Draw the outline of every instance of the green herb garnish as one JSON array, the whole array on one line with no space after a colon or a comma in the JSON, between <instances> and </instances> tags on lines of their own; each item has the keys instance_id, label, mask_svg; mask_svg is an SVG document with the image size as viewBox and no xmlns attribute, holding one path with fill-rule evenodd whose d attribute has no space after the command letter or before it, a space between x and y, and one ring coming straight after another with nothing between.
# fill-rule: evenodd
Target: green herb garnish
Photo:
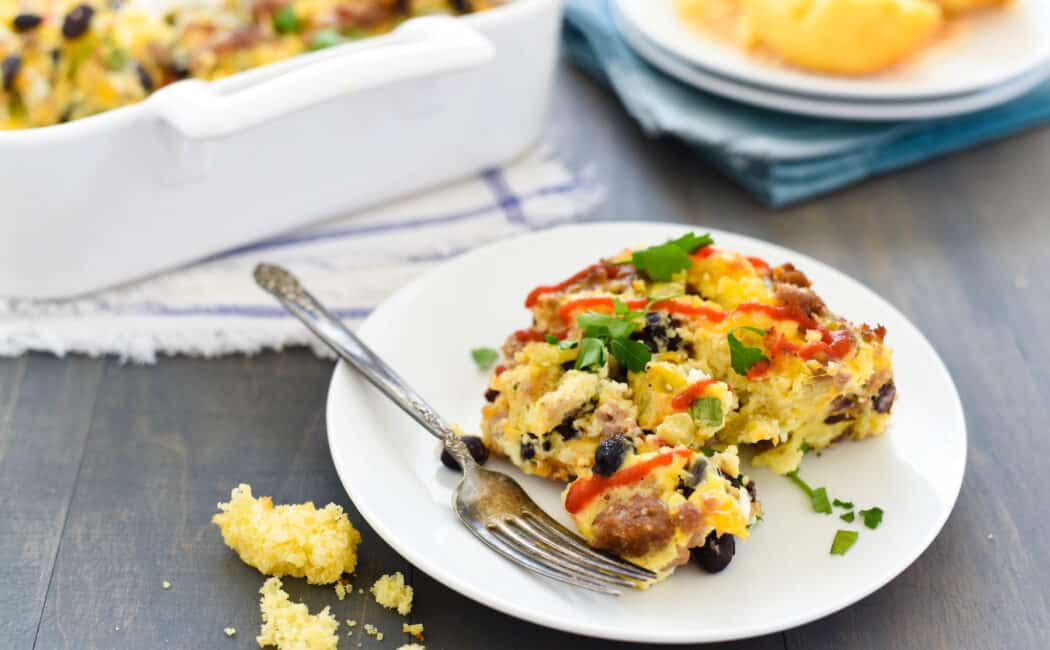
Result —
<instances>
[{"instance_id":1,"label":"green herb garnish","mask_svg":"<svg viewBox=\"0 0 1050 650\"><path fill-rule=\"evenodd\" d=\"M840 519L846 522L851 523L855 520L855 513L851 511L844 514L840 515Z\"/></svg>"},{"instance_id":2,"label":"green herb garnish","mask_svg":"<svg viewBox=\"0 0 1050 650\"><path fill-rule=\"evenodd\" d=\"M606 359L605 348L601 339L590 337L584 337L580 343L580 350L574 365L574 368L578 370L584 370L596 365L600 367L605 365Z\"/></svg>"},{"instance_id":3,"label":"green herb garnish","mask_svg":"<svg viewBox=\"0 0 1050 650\"><path fill-rule=\"evenodd\" d=\"M287 34L301 31L302 25L294 9L291 5L286 5L272 15L272 23L274 28L278 33Z\"/></svg>"},{"instance_id":4,"label":"green herb garnish","mask_svg":"<svg viewBox=\"0 0 1050 650\"><path fill-rule=\"evenodd\" d=\"M731 364L735 372L741 375L745 375L753 365L763 360L768 361L761 348L748 346L742 343L735 335L736 331L743 330L760 335L765 335L764 330L756 327L743 326L732 329L727 335L731 358Z\"/></svg>"},{"instance_id":5,"label":"green herb garnish","mask_svg":"<svg viewBox=\"0 0 1050 650\"><path fill-rule=\"evenodd\" d=\"M851 510L854 508L854 504L851 502L841 501L838 499L834 499L833 505L846 509Z\"/></svg>"},{"instance_id":6,"label":"green herb garnish","mask_svg":"<svg viewBox=\"0 0 1050 650\"><path fill-rule=\"evenodd\" d=\"M492 348L483 347L471 349L471 355L480 370L486 370L494 364L499 357L499 352Z\"/></svg>"},{"instance_id":7,"label":"green herb garnish","mask_svg":"<svg viewBox=\"0 0 1050 650\"><path fill-rule=\"evenodd\" d=\"M860 510L859 513L863 519L866 526L871 529L877 528L881 524L884 512L880 507L873 507L866 510Z\"/></svg>"},{"instance_id":8,"label":"green herb garnish","mask_svg":"<svg viewBox=\"0 0 1050 650\"><path fill-rule=\"evenodd\" d=\"M715 397L700 397L691 404L690 409L690 415L695 422L704 426L713 427L721 425L723 418L723 409L721 400Z\"/></svg>"},{"instance_id":9,"label":"green herb garnish","mask_svg":"<svg viewBox=\"0 0 1050 650\"><path fill-rule=\"evenodd\" d=\"M800 446L800 450L803 455L807 454L813 449L807 442L803 441Z\"/></svg>"},{"instance_id":10,"label":"green herb garnish","mask_svg":"<svg viewBox=\"0 0 1050 650\"><path fill-rule=\"evenodd\" d=\"M831 505L824 487L813 488L806 483L798 474L798 470L795 470L785 475L797 485L810 497L813 510L818 513L831 514L832 510Z\"/></svg>"},{"instance_id":11,"label":"green herb garnish","mask_svg":"<svg viewBox=\"0 0 1050 650\"><path fill-rule=\"evenodd\" d=\"M318 50L343 44L347 40L335 29L329 28L318 31L314 33L309 42L309 49L314 50Z\"/></svg>"},{"instance_id":12,"label":"green herb garnish","mask_svg":"<svg viewBox=\"0 0 1050 650\"><path fill-rule=\"evenodd\" d=\"M631 334L641 327L637 319L645 313L630 310L627 305L618 298L613 298L614 316L591 311L580 314L577 318L577 322L584 335L584 341L590 340L598 342L602 347L601 357L595 357L593 351L590 358L600 358L599 366L605 363L605 349L623 366L634 373L642 371L651 358L651 352L645 344L630 338ZM595 362L588 363L580 362L578 357L576 369L591 367ZM585 353L581 344L581 356Z\"/></svg>"},{"instance_id":13,"label":"green herb garnish","mask_svg":"<svg viewBox=\"0 0 1050 650\"><path fill-rule=\"evenodd\" d=\"M557 345L560 341L554 335L548 334L545 337L546 342L553 345Z\"/></svg>"},{"instance_id":14,"label":"green herb garnish","mask_svg":"<svg viewBox=\"0 0 1050 650\"><path fill-rule=\"evenodd\" d=\"M711 457L717 452L713 449L705 446L701 448L701 452L707 457Z\"/></svg>"},{"instance_id":15,"label":"green herb garnish","mask_svg":"<svg viewBox=\"0 0 1050 650\"><path fill-rule=\"evenodd\" d=\"M119 70L125 67L128 61L128 56L126 51L120 48L111 49L106 56L104 62L105 67L110 70Z\"/></svg>"},{"instance_id":16,"label":"green herb garnish","mask_svg":"<svg viewBox=\"0 0 1050 650\"><path fill-rule=\"evenodd\" d=\"M713 241L709 234L697 236L693 233L688 233L682 237L632 253L632 263L638 271L643 272L652 280L659 281L669 281L674 273L687 269L691 266L692 261L689 255L704 246L710 245Z\"/></svg>"},{"instance_id":17,"label":"green herb garnish","mask_svg":"<svg viewBox=\"0 0 1050 650\"><path fill-rule=\"evenodd\" d=\"M856 541L859 535L857 531L841 530L837 531L831 546L830 554L835 555L845 555Z\"/></svg>"},{"instance_id":18,"label":"green herb garnish","mask_svg":"<svg viewBox=\"0 0 1050 650\"><path fill-rule=\"evenodd\" d=\"M563 350L576 348L578 344L575 340L563 340L558 343L558 347Z\"/></svg>"}]
</instances>

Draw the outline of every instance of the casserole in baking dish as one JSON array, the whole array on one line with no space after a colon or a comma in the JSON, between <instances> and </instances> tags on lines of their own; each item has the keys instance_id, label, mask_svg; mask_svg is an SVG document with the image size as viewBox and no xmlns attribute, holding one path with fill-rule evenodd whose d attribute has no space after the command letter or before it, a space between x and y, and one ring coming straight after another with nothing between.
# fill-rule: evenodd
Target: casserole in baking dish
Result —
<instances>
[{"instance_id":1,"label":"casserole in baking dish","mask_svg":"<svg viewBox=\"0 0 1050 650\"><path fill-rule=\"evenodd\" d=\"M169 268L236 246L466 175L512 158L537 139L549 99L560 21L560 0L515 0L486 11L460 17L425 17L408 20L390 33L297 56L213 81L187 79L166 85L141 102L57 125L0 132L0 186L7 198L0 220L0 295L45 298L75 296Z\"/></svg>"}]
</instances>

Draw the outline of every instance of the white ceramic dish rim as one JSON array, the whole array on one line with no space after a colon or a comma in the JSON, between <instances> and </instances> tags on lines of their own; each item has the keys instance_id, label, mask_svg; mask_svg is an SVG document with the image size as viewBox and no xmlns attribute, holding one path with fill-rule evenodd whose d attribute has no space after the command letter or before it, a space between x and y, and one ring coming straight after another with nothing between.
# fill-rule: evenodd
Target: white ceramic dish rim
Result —
<instances>
[{"instance_id":1,"label":"white ceramic dish rim","mask_svg":"<svg viewBox=\"0 0 1050 650\"><path fill-rule=\"evenodd\" d=\"M824 617L851 605L881 588L909 567L932 543L943 528L957 501L963 481L967 456L965 416L957 389L943 361L921 331L887 301L847 275L815 259L766 241L740 235L732 235L755 241L806 268L819 268L821 272L832 272L867 292L881 312L891 313L910 328L917 344L934 360L934 369L950 389L954 399L948 407L957 418L963 443L955 466L950 472L955 478L946 493L952 495L938 518L911 552L901 555L881 578L852 591L849 596L835 603L787 620L759 623L739 634L704 636L649 629L625 634L610 634L607 628L594 621L536 620L530 610L511 600L499 599L445 569L431 557L399 539L385 523L383 514L374 510L366 500L357 499L352 485L341 466L337 427L332 425L336 401L332 396L342 389L340 383L354 372L343 362L338 363L330 382L326 408L329 446L337 473L343 485L359 512L380 537L406 559L436 580L474 601L525 621L572 633L624 641L659 643L689 643L725 641L753 637L789 629ZM625 222L605 224L584 224L562 227L557 230L615 227L639 230L665 228L671 231L681 231L686 225L660 222ZM522 240L541 238L551 231L542 231L490 245L465 254L457 259L478 255L497 247L519 244ZM394 295L413 293L428 281L434 270L407 285ZM358 331L367 342L370 338L369 318ZM709 229L716 238L729 233ZM378 307L375 313L380 313L394 297ZM354 376L360 386L367 385L363 379Z\"/></svg>"},{"instance_id":2,"label":"white ceramic dish rim","mask_svg":"<svg viewBox=\"0 0 1050 650\"><path fill-rule=\"evenodd\" d=\"M1024 75L1050 62L1050 39L1042 39L1042 47L1025 52L1024 58L994 73L969 75L939 82L925 80L921 83L884 80L839 78L787 68L780 68L749 59L725 45L726 55L730 60L729 65L720 65L697 52L690 44L691 39L703 37L695 34L672 41L659 38L645 21L637 20L638 11L651 11L655 3L657 11L667 11L667 0L613 0L613 13L622 18L650 39L693 65L729 76L741 81L790 93L815 95L830 99L916 100L974 93ZM1006 10L1019 10L1014 6Z\"/></svg>"},{"instance_id":3,"label":"white ceramic dish rim","mask_svg":"<svg viewBox=\"0 0 1050 650\"><path fill-rule=\"evenodd\" d=\"M291 58L254 68L210 82L188 79L177 81L161 90L166 90L186 84L201 84L212 89L218 94L241 89L256 82L295 70L355 53L384 47L397 37L397 32L391 32L317 51L300 54ZM152 101L159 95L159 91L142 101L63 123L26 129L0 130L0 149L6 144L42 144L63 140L79 133L83 134L128 126L144 114L156 112L156 102ZM456 21L468 27L483 26L491 22L516 20L519 13L528 11L528 6L537 0L509 0L507 3L482 12L455 17Z\"/></svg>"},{"instance_id":4,"label":"white ceramic dish rim","mask_svg":"<svg viewBox=\"0 0 1050 650\"><path fill-rule=\"evenodd\" d=\"M1050 77L1050 63L1008 81L975 93L925 100L890 101L840 100L825 99L811 95L795 94L743 83L709 72L682 59L649 39L617 14L616 19L623 36L634 51L651 64L678 79L696 87L740 102L796 114L850 120L892 121L930 119L970 113L1000 105L1018 97L1031 90Z\"/></svg>"}]
</instances>

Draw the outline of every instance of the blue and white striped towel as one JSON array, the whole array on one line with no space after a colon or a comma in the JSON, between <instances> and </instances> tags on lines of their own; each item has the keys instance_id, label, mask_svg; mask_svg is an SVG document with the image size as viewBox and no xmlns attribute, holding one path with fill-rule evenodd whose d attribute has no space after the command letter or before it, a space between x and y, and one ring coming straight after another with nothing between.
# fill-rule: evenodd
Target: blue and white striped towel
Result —
<instances>
[{"instance_id":1,"label":"blue and white striped towel","mask_svg":"<svg viewBox=\"0 0 1050 650\"><path fill-rule=\"evenodd\" d=\"M489 170L475 178L285 236L241 247L193 266L73 302L0 301L0 355L13 356L32 350L63 354L114 355L133 362L152 363L158 354L185 354L205 357L306 344L325 357L328 351L253 283L251 271L263 259L289 266L351 327L358 323L392 291L442 261L483 243L581 217L601 199L601 189L584 175L574 174L550 155L537 149L504 168Z\"/></svg>"}]
</instances>

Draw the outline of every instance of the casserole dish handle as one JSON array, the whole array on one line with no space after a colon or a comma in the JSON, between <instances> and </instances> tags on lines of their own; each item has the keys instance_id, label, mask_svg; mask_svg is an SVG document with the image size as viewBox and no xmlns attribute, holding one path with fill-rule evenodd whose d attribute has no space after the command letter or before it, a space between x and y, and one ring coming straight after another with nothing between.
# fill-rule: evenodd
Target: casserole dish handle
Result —
<instances>
[{"instance_id":1,"label":"casserole dish handle","mask_svg":"<svg viewBox=\"0 0 1050 650\"><path fill-rule=\"evenodd\" d=\"M319 60L289 67L287 71L242 88L237 88L196 80L184 80L161 89L146 100L154 113L190 139L208 139L228 136L293 112L334 99L341 95L412 79L459 71L485 64L494 58L494 49L488 39L454 18L433 16L408 20L391 34L388 43L365 49L346 46Z\"/></svg>"}]
</instances>

